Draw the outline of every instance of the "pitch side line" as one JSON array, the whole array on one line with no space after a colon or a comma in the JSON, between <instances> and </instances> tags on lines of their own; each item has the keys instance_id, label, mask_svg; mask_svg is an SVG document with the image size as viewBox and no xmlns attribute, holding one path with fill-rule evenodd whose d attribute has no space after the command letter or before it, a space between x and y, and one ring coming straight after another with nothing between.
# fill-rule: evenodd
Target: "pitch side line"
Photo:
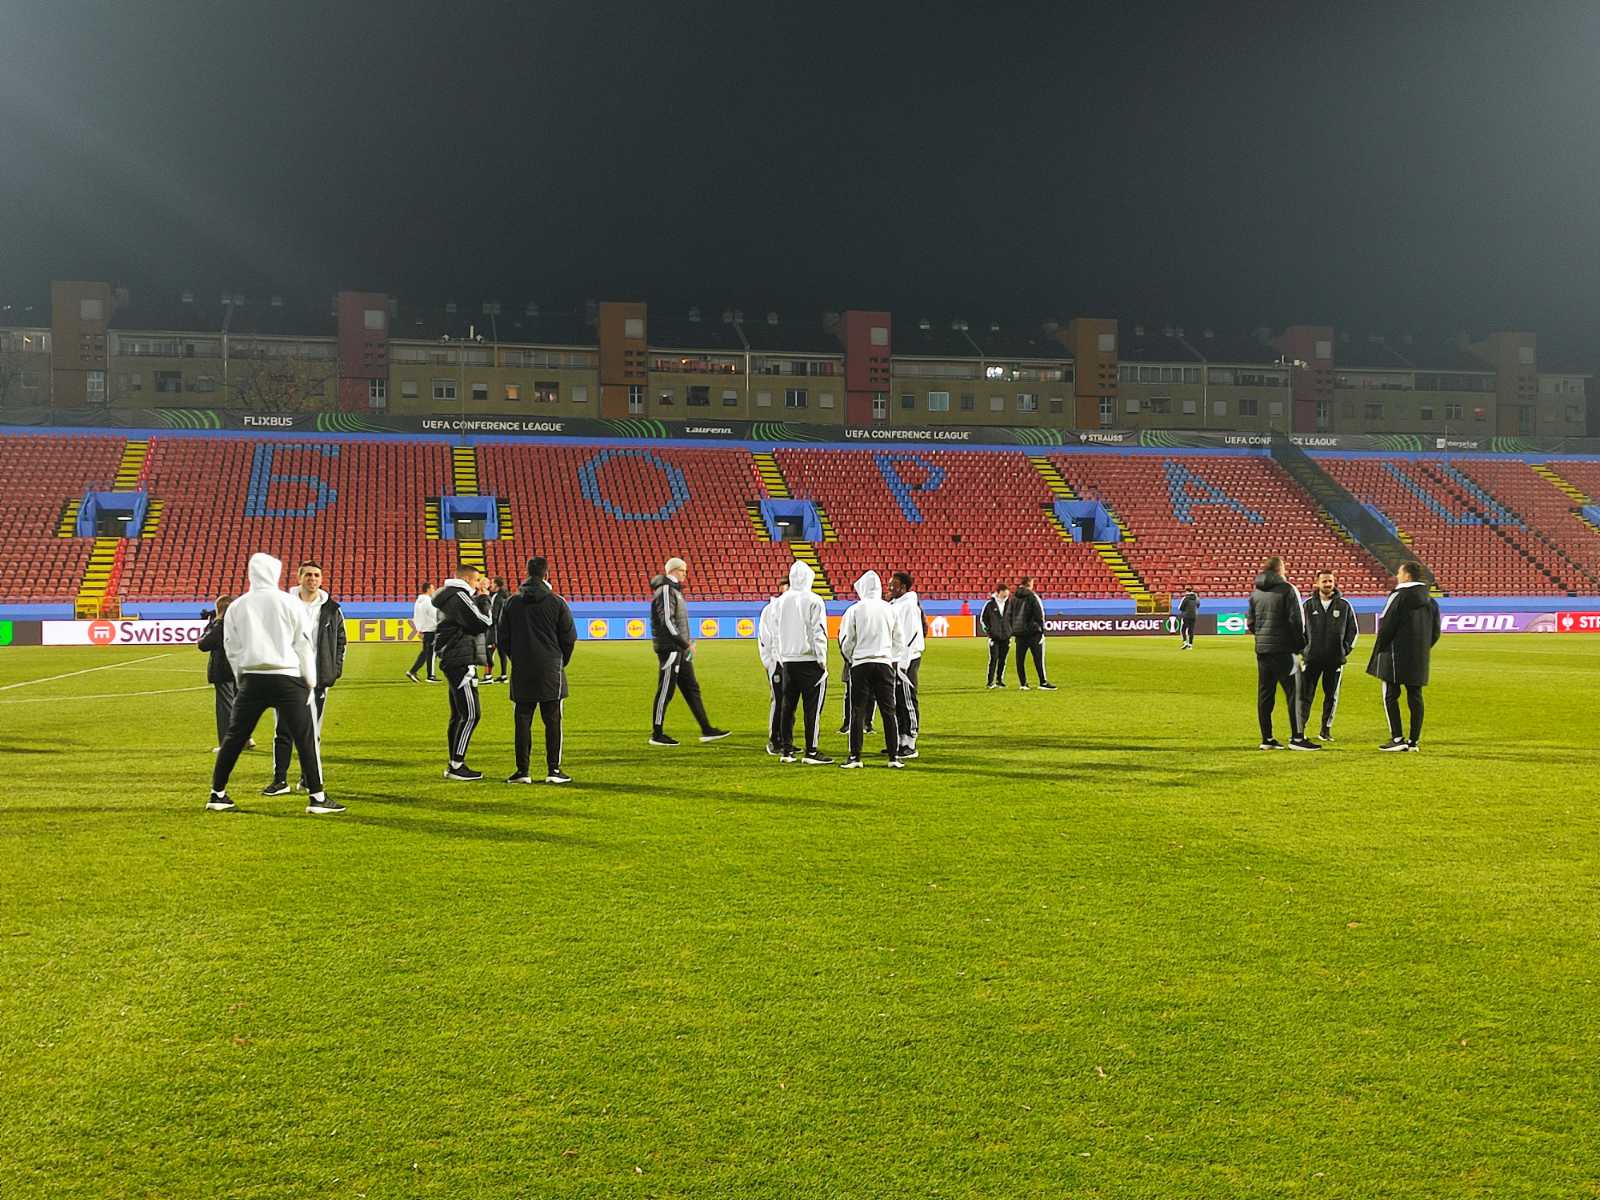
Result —
<instances>
[{"instance_id":1,"label":"pitch side line","mask_svg":"<svg viewBox=\"0 0 1600 1200\"><path fill-rule=\"evenodd\" d=\"M4 691L39 684L56 681L85 674L114 669L169 657L171 652L167 652L137 659L74 671L53 676L13 683L0 686L0 691Z\"/></svg>"},{"instance_id":2,"label":"pitch side line","mask_svg":"<svg viewBox=\"0 0 1600 1200\"><path fill-rule=\"evenodd\" d=\"M0 700L0 706L24 704L53 703L69 698L72 703L108 699L124 699L132 697L157 696L210 690L212 685L199 685L182 688L95 694L67 697L47 697Z\"/></svg>"}]
</instances>

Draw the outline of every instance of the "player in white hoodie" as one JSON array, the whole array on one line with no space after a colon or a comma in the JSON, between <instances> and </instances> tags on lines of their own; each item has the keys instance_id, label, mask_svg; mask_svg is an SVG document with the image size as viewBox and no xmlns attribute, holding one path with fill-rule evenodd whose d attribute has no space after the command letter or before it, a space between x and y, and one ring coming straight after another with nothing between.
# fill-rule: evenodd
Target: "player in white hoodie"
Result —
<instances>
[{"instance_id":1,"label":"player in white hoodie","mask_svg":"<svg viewBox=\"0 0 1600 1200\"><path fill-rule=\"evenodd\" d=\"M868 571L854 583L858 601L844 612L839 631L840 651L850 665L853 706L850 727L850 753L842 768L862 768L861 752L868 716L875 701L883 720L889 767L901 768L900 749L901 741L896 713L896 670L905 653L899 616L890 604L882 599L882 584L876 572Z\"/></svg>"},{"instance_id":2,"label":"player in white hoodie","mask_svg":"<svg viewBox=\"0 0 1600 1200\"><path fill-rule=\"evenodd\" d=\"M907 571L897 571L892 574L890 584L891 606L896 612L905 649L898 665L896 685L896 704L900 735L900 758L917 758L917 741L920 728L919 685L920 663L925 643L923 614L918 593L912 589L913 579Z\"/></svg>"},{"instance_id":3,"label":"player in white hoodie","mask_svg":"<svg viewBox=\"0 0 1600 1200\"><path fill-rule=\"evenodd\" d=\"M779 716L782 705L782 677L777 652L776 604L789 587L789 582L785 580L780 582L776 593L761 610L757 625L757 641L758 655L768 681L771 698L769 717L769 736L766 749L769 755L778 756L782 753L782 743L779 734Z\"/></svg>"},{"instance_id":4,"label":"player in white hoodie","mask_svg":"<svg viewBox=\"0 0 1600 1200\"><path fill-rule=\"evenodd\" d=\"M230 605L224 618L223 640L227 658L240 682L228 730L216 758L207 810L228 812L237 808L225 791L229 775L261 716L270 708L276 711L279 728L287 731L298 753L310 797L306 811L313 814L339 813L345 808L325 795L314 723L312 693L317 683L315 646L303 605L278 587L283 565L273 556L259 552L249 558L249 590Z\"/></svg>"},{"instance_id":5,"label":"player in white hoodie","mask_svg":"<svg viewBox=\"0 0 1600 1200\"><path fill-rule=\"evenodd\" d=\"M775 601L776 653L783 681L783 703L778 721L783 763L793 763L797 756L793 738L796 707L803 702L806 749L802 761L808 764L828 765L834 761L821 753L818 740L820 721L826 694L828 641L825 603L812 589L814 572L806 563L796 560L790 568L789 589Z\"/></svg>"}]
</instances>

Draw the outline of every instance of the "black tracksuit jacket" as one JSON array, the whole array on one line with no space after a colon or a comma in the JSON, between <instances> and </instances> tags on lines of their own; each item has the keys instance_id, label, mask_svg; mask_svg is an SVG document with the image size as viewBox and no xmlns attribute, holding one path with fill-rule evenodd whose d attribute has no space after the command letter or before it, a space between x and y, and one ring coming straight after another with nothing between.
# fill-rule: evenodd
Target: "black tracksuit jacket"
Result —
<instances>
[{"instance_id":1,"label":"black tracksuit jacket","mask_svg":"<svg viewBox=\"0 0 1600 1200\"><path fill-rule=\"evenodd\" d=\"M1031 589L1019 586L1014 593L1010 606L1015 608L1015 616L1008 616L1008 621L1013 637L1032 639L1042 637L1044 633L1044 612L1042 603Z\"/></svg>"},{"instance_id":2,"label":"black tracksuit jacket","mask_svg":"<svg viewBox=\"0 0 1600 1200\"><path fill-rule=\"evenodd\" d=\"M491 621L490 596L477 593L462 581L451 578L435 592L432 601L439 615L439 622L435 632L434 649L441 667L458 669L470 666L482 666L487 664L487 636Z\"/></svg>"},{"instance_id":3,"label":"black tracksuit jacket","mask_svg":"<svg viewBox=\"0 0 1600 1200\"><path fill-rule=\"evenodd\" d=\"M1247 629L1255 638L1255 650L1258 655L1277 654L1300 654L1307 648L1304 614L1298 594L1291 584L1276 572L1263 572L1257 579L1248 603Z\"/></svg>"},{"instance_id":4,"label":"black tracksuit jacket","mask_svg":"<svg viewBox=\"0 0 1600 1200\"><path fill-rule=\"evenodd\" d=\"M986 636L993 640L1009 640L1013 635L1011 623L1007 613L992 595L981 611L980 620L980 628ZM1005 608L1010 608L1016 601L1010 600Z\"/></svg>"},{"instance_id":5,"label":"black tracksuit jacket","mask_svg":"<svg viewBox=\"0 0 1600 1200\"><path fill-rule=\"evenodd\" d=\"M1355 643L1357 635L1357 621L1355 612L1336 588L1325 609L1319 593L1314 593L1305 599L1303 606L1307 641L1305 657L1308 666L1339 666L1345 663Z\"/></svg>"}]
</instances>

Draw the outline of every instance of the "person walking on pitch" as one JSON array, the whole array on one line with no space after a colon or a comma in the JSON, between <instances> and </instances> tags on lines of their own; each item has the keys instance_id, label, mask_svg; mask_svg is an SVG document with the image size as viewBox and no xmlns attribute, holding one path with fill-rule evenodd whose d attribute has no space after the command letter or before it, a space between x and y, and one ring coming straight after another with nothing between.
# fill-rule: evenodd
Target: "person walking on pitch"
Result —
<instances>
[{"instance_id":1,"label":"person walking on pitch","mask_svg":"<svg viewBox=\"0 0 1600 1200\"><path fill-rule=\"evenodd\" d=\"M1004 675L1010 648L1012 632L1007 610L1011 602L1011 594L1006 584L1000 582L982 609L979 621L980 628L988 639L988 667L985 686L990 689L1005 689Z\"/></svg>"},{"instance_id":2,"label":"person walking on pitch","mask_svg":"<svg viewBox=\"0 0 1600 1200\"><path fill-rule=\"evenodd\" d=\"M1020 690L1029 690L1026 666L1028 655L1032 656L1039 689L1049 691L1057 690L1055 685L1049 682L1045 674L1044 655L1045 630L1043 604L1032 588L1033 578L1023 575L1011 600L1016 613L1009 621L1015 640L1016 663Z\"/></svg>"},{"instance_id":3,"label":"person walking on pitch","mask_svg":"<svg viewBox=\"0 0 1600 1200\"><path fill-rule=\"evenodd\" d=\"M427 682L439 682L435 670L435 640L437 625L437 611L433 605L434 585L425 581L414 601L412 623L414 628L421 638L421 647L415 660L406 673L406 677L413 682L422 682L416 673L425 667Z\"/></svg>"},{"instance_id":4,"label":"person walking on pitch","mask_svg":"<svg viewBox=\"0 0 1600 1200\"><path fill-rule=\"evenodd\" d=\"M868 571L854 583L858 600L844 613L839 630L840 653L851 664L853 705L850 729L849 755L842 768L862 768L863 742L869 713L875 703L883 722L888 765L894 769L904 766L899 756L901 741L896 712L897 668L905 653L899 616L882 597L882 584L876 572Z\"/></svg>"},{"instance_id":5,"label":"person walking on pitch","mask_svg":"<svg viewBox=\"0 0 1600 1200\"><path fill-rule=\"evenodd\" d=\"M1273 716L1278 689L1284 691L1291 729L1290 750L1322 750L1321 746L1305 737L1299 692L1300 670L1299 656L1306 648L1304 613L1300 594L1288 580L1282 558L1274 555L1266 562L1248 602L1247 629L1254 637L1258 675L1257 708L1262 750L1276 750L1285 748L1273 735Z\"/></svg>"},{"instance_id":6,"label":"person walking on pitch","mask_svg":"<svg viewBox=\"0 0 1600 1200\"><path fill-rule=\"evenodd\" d=\"M460 564L453 578L445 582L433 595L432 602L438 616L434 647L448 688L451 715L447 729L447 764L443 777L456 781L477 781L484 777L466 762L471 740L482 713L478 693L479 674L487 663L487 635L491 621L487 579L475 566Z\"/></svg>"},{"instance_id":7,"label":"person walking on pitch","mask_svg":"<svg viewBox=\"0 0 1600 1200\"><path fill-rule=\"evenodd\" d=\"M571 781L562 764L564 703L569 693L566 673L577 639L575 624L568 604L547 583L548 564L543 557L535 557L527 563L528 578L504 606L499 627L499 650L510 657L511 669L509 695L515 706L514 737L516 768L506 783L532 784L530 769L533 715L537 710L545 728L546 784L563 784Z\"/></svg>"},{"instance_id":8,"label":"person walking on pitch","mask_svg":"<svg viewBox=\"0 0 1600 1200\"><path fill-rule=\"evenodd\" d=\"M306 560L298 569L299 588L292 594L304 607L316 649L317 683L312 691L313 709L313 727L320 757L321 732L327 692L342 675L347 640L341 607L322 589L323 573L319 563ZM288 775L292 746L287 731L280 726L276 732L273 743L273 778L262 791L263 795L276 796L289 794ZM299 787L306 788L303 762Z\"/></svg>"},{"instance_id":9,"label":"person walking on pitch","mask_svg":"<svg viewBox=\"0 0 1600 1200\"><path fill-rule=\"evenodd\" d=\"M1441 636L1441 615L1437 602L1430 596L1421 563L1409 559L1398 567L1396 586L1389 594L1381 614L1367 673L1382 681L1382 695L1391 738L1379 747L1382 751L1417 752L1424 718L1423 690L1429 681L1432 649ZM1403 687L1409 712L1409 736L1402 736L1399 696Z\"/></svg>"},{"instance_id":10,"label":"person walking on pitch","mask_svg":"<svg viewBox=\"0 0 1600 1200\"><path fill-rule=\"evenodd\" d=\"M317 684L315 643L302 604L278 587L283 564L269 554L255 553L248 562L249 590L228 606L223 622L224 652L238 679L238 691L228 729L215 759L207 811L233 811L237 807L226 792L229 776L261 716L269 709L275 710L279 728L287 731L299 755L310 795L306 812L317 815L342 813L346 809L325 794L313 720L312 692Z\"/></svg>"},{"instance_id":11,"label":"person walking on pitch","mask_svg":"<svg viewBox=\"0 0 1600 1200\"><path fill-rule=\"evenodd\" d=\"M1191 586L1183 594L1178 608L1181 636L1181 649L1187 650L1193 648L1199 605L1199 598Z\"/></svg>"},{"instance_id":12,"label":"person walking on pitch","mask_svg":"<svg viewBox=\"0 0 1600 1200\"><path fill-rule=\"evenodd\" d=\"M680 744L664 732L664 720L673 695L680 690L701 728L700 742L712 742L729 736L729 732L712 724L705 710L693 664L693 643L683 588L689 570L683 558L673 557L665 563L661 574L652 578L651 626L652 642L658 658L657 686L652 703L652 732L648 744L659 747L673 747Z\"/></svg>"},{"instance_id":13,"label":"person walking on pitch","mask_svg":"<svg viewBox=\"0 0 1600 1200\"><path fill-rule=\"evenodd\" d=\"M782 705L779 720L781 762L795 763L794 724L797 705L802 706L805 737L804 763L827 765L834 761L820 752L819 735L827 682L828 639L825 603L812 589L814 573L810 566L798 560L791 565L788 590L774 602L777 639L776 653L782 680Z\"/></svg>"},{"instance_id":14,"label":"person walking on pitch","mask_svg":"<svg viewBox=\"0 0 1600 1200\"><path fill-rule=\"evenodd\" d=\"M1318 571L1315 590L1303 603L1308 645L1304 657L1305 667L1301 690L1302 709L1300 719L1302 730L1309 730L1309 719L1317 688L1321 685L1323 700L1320 728L1320 741L1333 741L1332 727L1338 704L1344 666L1358 638L1356 614L1336 587L1336 575L1331 569Z\"/></svg>"},{"instance_id":15,"label":"person walking on pitch","mask_svg":"<svg viewBox=\"0 0 1600 1200\"><path fill-rule=\"evenodd\" d=\"M766 676L770 697L768 736L766 750L770 756L779 756L782 752L779 718L783 700L783 689L781 667L777 654L777 603L790 586L788 580L782 580L775 593L762 609L757 624L757 644L758 656Z\"/></svg>"}]
</instances>

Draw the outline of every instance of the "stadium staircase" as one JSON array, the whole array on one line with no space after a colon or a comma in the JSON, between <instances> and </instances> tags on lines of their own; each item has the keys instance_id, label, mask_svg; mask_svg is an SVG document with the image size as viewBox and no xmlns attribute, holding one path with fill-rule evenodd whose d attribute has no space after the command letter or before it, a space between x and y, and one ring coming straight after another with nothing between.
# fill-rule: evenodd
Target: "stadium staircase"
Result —
<instances>
[{"instance_id":1,"label":"stadium staircase","mask_svg":"<svg viewBox=\"0 0 1600 1200\"><path fill-rule=\"evenodd\" d=\"M480 494L476 453L474 446L459 446L452 447L452 479L454 494L458 496L474 496ZM481 539L458 539L456 543L460 562L483 571L487 569L485 542Z\"/></svg>"},{"instance_id":2,"label":"stadium staircase","mask_svg":"<svg viewBox=\"0 0 1600 1200\"><path fill-rule=\"evenodd\" d=\"M790 499L794 496L774 452L758 452L752 455L757 476L768 497L774 499ZM814 572L812 591L827 600L836 599L836 593L815 544L807 541L788 541L787 545L795 559L806 563ZM771 538L760 515L759 502L754 505L752 517L766 535L764 540L771 542ZM828 541L832 527L820 505L816 505L823 526L824 542Z\"/></svg>"},{"instance_id":3,"label":"stadium staircase","mask_svg":"<svg viewBox=\"0 0 1600 1200\"><path fill-rule=\"evenodd\" d=\"M89 557L74 600L74 615L80 619L90 619L120 612L116 593L128 539L121 537L95 536ZM150 447L148 440L129 440L124 444L110 491L131 492L141 489L147 468ZM75 521L78 506L75 502L72 506Z\"/></svg>"},{"instance_id":4,"label":"stadium staircase","mask_svg":"<svg viewBox=\"0 0 1600 1200\"><path fill-rule=\"evenodd\" d=\"M1126 593L1136 601L1140 611L1146 611L1155 598L1144 581L1122 553L1118 542L1090 542L1091 547ZM1029 456L1029 461L1056 500L1076 500L1081 498L1053 461L1045 456ZM1075 542L1072 532L1056 514L1053 500L1042 505L1048 523L1064 541ZM1118 529L1121 542L1131 544L1135 539L1109 504L1099 501Z\"/></svg>"}]
</instances>

